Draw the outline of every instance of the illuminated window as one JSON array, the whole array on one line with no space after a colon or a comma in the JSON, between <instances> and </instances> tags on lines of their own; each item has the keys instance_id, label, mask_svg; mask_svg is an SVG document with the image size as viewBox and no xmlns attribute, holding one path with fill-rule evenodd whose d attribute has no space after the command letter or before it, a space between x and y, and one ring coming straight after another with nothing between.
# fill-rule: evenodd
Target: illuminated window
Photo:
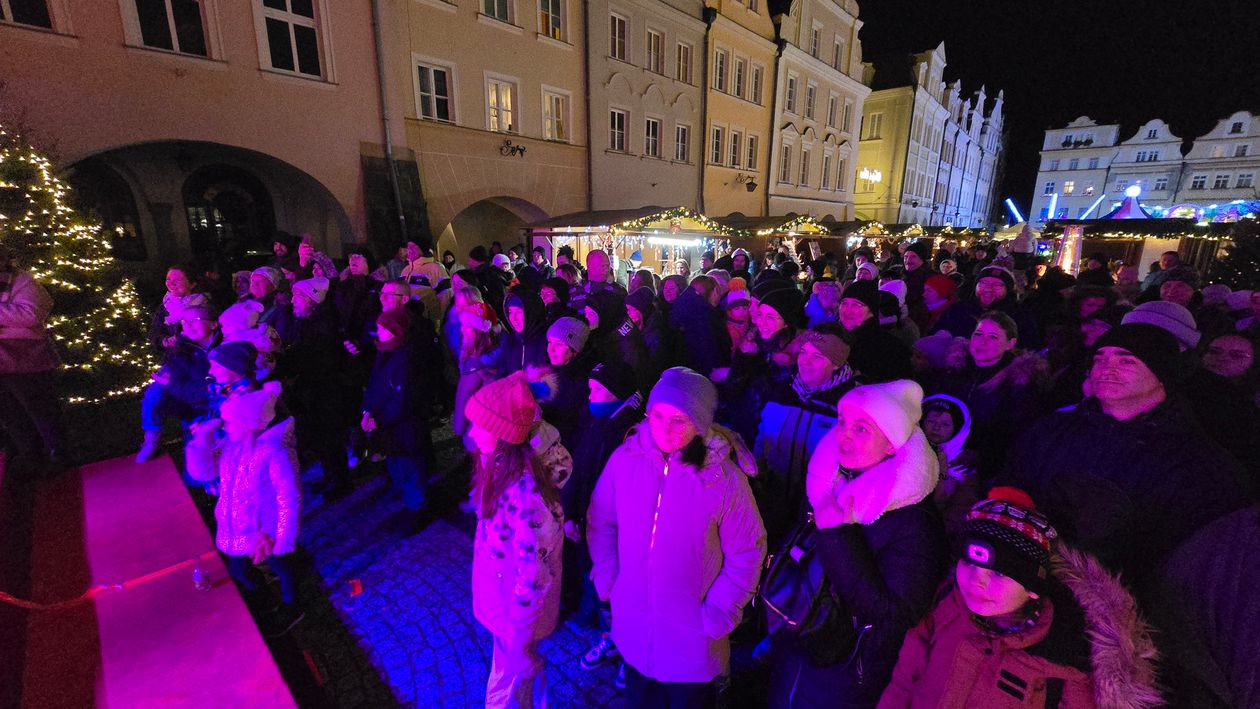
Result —
<instances>
[{"instance_id":1,"label":"illuminated window","mask_svg":"<svg viewBox=\"0 0 1260 709\"><path fill-rule=\"evenodd\" d=\"M1070 195L1074 193L1075 189L1075 182L1070 180L1064 182L1063 187L1063 195Z\"/></svg>"}]
</instances>

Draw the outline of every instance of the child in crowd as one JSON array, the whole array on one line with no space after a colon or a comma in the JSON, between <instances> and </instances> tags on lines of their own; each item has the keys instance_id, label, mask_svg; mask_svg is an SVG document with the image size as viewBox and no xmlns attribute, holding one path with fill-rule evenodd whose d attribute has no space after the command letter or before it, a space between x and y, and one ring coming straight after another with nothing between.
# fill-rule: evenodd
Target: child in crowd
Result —
<instances>
[{"instance_id":1,"label":"child in crowd","mask_svg":"<svg viewBox=\"0 0 1260 709\"><path fill-rule=\"evenodd\" d=\"M880 699L879 709L922 707L1150 707L1162 704L1154 682L1154 648L1146 627L1138 618L1134 602L1123 586L1092 557L1058 545L1056 531L1022 490L999 487L969 512L961 538L962 556L955 567L954 580L943 587L937 607L907 635L891 682Z\"/></svg>"},{"instance_id":2,"label":"child in crowd","mask_svg":"<svg viewBox=\"0 0 1260 709\"><path fill-rule=\"evenodd\" d=\"M546 706L546 682L543 664L535 645L555 629L559 614L563 512L559 493L573 467L571 458L559 443L554 428L534 425L539 411L523 373L518 372L482 387L467 403L465 414L471 425L470 436L475 445L476 464L473 496L478 519L474 549L473 576L473 609L477 620L493 634L494 649L485 702L488 708Z\"/></svg>"}]
</instances>

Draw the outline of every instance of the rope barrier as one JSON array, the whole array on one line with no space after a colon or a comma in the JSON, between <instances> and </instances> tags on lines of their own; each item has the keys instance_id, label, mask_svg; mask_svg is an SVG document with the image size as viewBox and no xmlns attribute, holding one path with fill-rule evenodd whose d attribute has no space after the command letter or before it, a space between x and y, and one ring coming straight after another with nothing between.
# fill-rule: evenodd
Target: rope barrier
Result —
<instances>
[{"instance_id":1,"label":"rope barrier","mask_svg":"<svg viewBox=\"0 0 1260 709\"><path fill-rule=\"evenodd\" d=\"M197 557L177 563L147 574L118 583L97 585L89 589L79 596L71 599L50 603L39 603L15 597L0 590L0 602L28 610L41 611L60 610L80 605L110 591L122 591L210 560L218 555L216 551L208 551Z\"/></svg>"}]
</instances>

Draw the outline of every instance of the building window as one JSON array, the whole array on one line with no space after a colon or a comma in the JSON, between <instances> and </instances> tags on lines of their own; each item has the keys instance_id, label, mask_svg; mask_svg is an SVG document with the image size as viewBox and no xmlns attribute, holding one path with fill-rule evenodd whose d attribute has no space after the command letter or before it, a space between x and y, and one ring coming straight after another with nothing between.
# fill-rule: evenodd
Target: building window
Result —
<instances>
[{"instance_id":1,"label":"building window","mask_svg":"<svg viewBox=\"0 0 1260 709\"><path fill-rule=\"evenodd\" d=\"M718 165L722 164L723 158L724 129L715 125L712 129L712 142L710 160L712 164Z\"/></svg>"},{"instance_id":2,"label":"building window","mask_svg":"<svg viewBox=\"0 0 1260 709\"><path fill-rule=\"evenodd\" d=\"M562 9L562 0L540 0L540 33L559 41L566 41Z\"/></svg>"},{"instance_id":3,"label":"building window","mask_svg":"<svg viewBox=\"0 0 1260 709\"><path fill-rule=\"evenodd\" d=\"M1230 174L1216 174L1213 183L1213 189L1227 189L1230 181Z\"/></svg>"},{"instance_id":4,"label":"building window","mask_svg":"<svg viewBox=\"0 0 1260 709\"><path fill-rule=\"evenodd\" d=\"M1225 149L1223 145L1218 145L1213 147L1212 152L1212 158L1223 158L1225 154Z\"/></svg>"},{"instance_id":5,"label":"building window","mask_svg":"<svg viewBox=\"0 0 1260 709\"><path fill-rule=\"evenodd\" d=\"M664 74L664 38L663 34L657 31L648 29L646 37L646 67L648 70L658 74Z\"/></svg>"},{"instance_id":6,"label":"building window","mask_svg":"<svg viewBox=\"0 0 1260 709\"><path fill-rule=\"evenodd\" d=\"M451 90L453 85L450 69L433 65L417 64L417 73L418 114L423 119L451 122L453 119Z\"/></svg>"},{"instance_id":7,"label":"building window","mask_svg":"<svg viewBox=\"0 0 1260 709\"><path fill-rule=\"evenodd\" d=\"M779 182L784 183L790 183L791 172L792 146L788 145L783 145L781 149L780 165Z\"/></svg>"},{"instance_id":8,"label":"building window","mask_svg":"<svg viewBox=\"0 0 1260 709\"><path fill-rule=\"evenodd\" d=\"M847 98L844 103L841 126L841 130L847 133L851 131L851 121L853 110L853 103Z\"/></svg>"},{"instance_id":9,"label":"building window","mask_svg":"<svg viewBox=\"0 0 1260 709\"><path fill-rule=\"evenodd\" d=\"M1136 162L1143 162L1147 161L1148 157L1147 151L1137 151L1136 156Z\"/></svg>"},{"instance_id":10,"label":"building window","mask_svg":"<svg viewBox=\"0 0 1260 709\"><path fill-rule=\"evenodd\" d=\"M319 77L323 75L321 66L317 17L315 12L316 0L263 0L263 15L271 69Z\"/></svg>"},{"instance_id":11,"label":"building window","mask_svg":"<svg viewBox=\"0 0 1260 709\"><path fill-rule=\"evenodd\" d=\"M1092 196L1095 190L1095 187L1093 183L1088 183L1085 187L1083 191L1083 195L1088 196Z\"/></svg>"},{"instance_id":12,"label":"building window","mask_svg":"<svg viewBox=\"0 0 1260 709\"><path fill-rule=\"evenodd\" d=\"M799 177L800 178L798 184L801 186L808 186L809 178L809 173L810 151L803 148L801 154Z\"/></svg>"},{"instance_id":13,"label":"building window","mask_svg":"<svg viewBox=\"0 0 1260 709\"><path fill-rule=\"evenodd\" d=\"M1075 170L1079 169L1079 159L1073 158L1069 160L1068 170Z\"/></svg>"},{"instance_id":14,"label":"building window","mask_svg":"<svg viewBox=\"0 0 1260 709\"><path fill-rule=\"evenodd\" d=\"M1117 192L1123 192L1127 188L1128 184L1128 180L1117 180L1116 186Z\"/></svg>"},{"instance_id":15,"label":"building window","mask_svg":"<svg viewBox=\"0 0 1260 709\"><path fill-rule=\"evenodd\" d=\"M816 101L817 87L812 84L807 85L805 107L805 116L809 119L814 119L816 110Z\"/></svg>"},{"instance_id":16,"label":"building window","mask_svg":"<svg viewBox=\"0 0 1260 709\"><path fill-rule=\"evenodd\" d=\"M831 128L836 128L837 101L837 97L833 95L829 96L826 121L826 125Z\"/></svg>"},{"instance_id":17,"label":"building window","mask_svg":"<svg viewBox=\"0 0 1260 709\"><path fill-rule=\"evenodd\" d=\"M1148 129L1146 136L1147 139L1156 139L1158 136L1158 129Z\"/></svg>"},{"instance_id":18,"label":"building window","mask_svg":"<svg viewBox=\"0 0 1260 709\"><path fill-rule=\"evenodd\" d=\"M1195 190L1201 190L1206 188L1207 174L1195 174L1192 178L1190 189Z\"/></svg>"},{"instance_id":19,"label":"building window","mask_svg":"<svg viewBox=\"0 0 1260 709\"><path fill-rule=\"evenodd\" d=\"M714 61L713 88L719 91L727 92L727 77L729 57L728 53L724 50L715 50Z\"/></svg>"},{"instance_id":20,"label":"building window","mask_svg":"<svg viewBox=\"0 0 1260 709\"><path fill-rule=\"evenodd\" d=\"M686 163L690 162L690 152L689 148L690 132L690 126L680 124L676 126L675 139L675 155L674 157L676 161Z\"/></svg>"},{"instance_id":21,"label":"building window","mask_svg":"<svg viewBox=\"0 0 1260 709\"><path fill-rule=\"evenodd\" d=\"M1148 161L1154 162L1159 160L1160 152L1157 150L1151 151L1148 157Z\"/></svg>"},{"instance_id":22,"label":"building window","mask_svg":"<svg viewBox=\"0 0 1260 709\"><path fill-rule=\"evenodd\" d=\"M569 121L569 96L549 91L544 93L544 137L549 140L562 141L567 141L571 138L568 131Z\"/></svg>"},{"instance_id":23,"label":"building window","mask_svg":"<svg viewBox=\"0 0 1260 709\"><path fill-rule=\"evenodd\" d=\"M816 58L819 58L821 31L819 27L814 27L811 32L810 45L810 55Z\"/></svg>"},{"instance_id":24,"label":"building window","mask_svg":"<svg viewBox=\"0 0 1260 709\"><path fill-rule=\"evenodd\" d=\"M511 23L511 15L510 17L511 4L511 0L483 0L482 6L483 10L483 14L507 23Z\"/></svg>"},{"instance_id":25,"label":"building window","mask_svg":"<svg viewBox=\"0 0 1260 709\"><path fill-rule=\"evenodd\" d=\"M845 43L841 40L837 39L833 46L833 55L832 64L834 68L842 72L845 71L844 63L845 53Z\"/></svg>"},{"instance_id":26,"label":"building window","mask_svg":"<svg viewBox=\"0 0 1260 709\"><path fill-rule=\"evenodd\" d=\"M627 19L614 14L610 16L610 57L623 61L627 61Z\"/></svg>"},{"instance_id":27,"label":"building window","mask_svg":"<svg viewBox=\"0 0 1260 709\"><path fill-rule=\"evenodd\" d=\"M758 12L758 0L748 0L747 5L749 11L754 13Z\"/></svg>"},{"instance_id":28,"label":"building window","mask_svg":"<svg viewBox=\"0 0 1260 709\"><path fill-rule=\"evenodd\" d=\"M1100 163L1098 158L1090 158L1088 164L1088 169L1098 169Z\"/></svg>"},{"instance_id":29,"label":"building window","mask_svg":"<svg viewBox=\"0 0 1260 709\"><path fill-rule=\"evenodd\" d=\"M46 0L0 0L0 22L6 22L52 29L52 22Z\"/></svg>"},{"instance_id":30,"label":"building window","mask_svg":"<svg viewBox=\"0 0 1260 709\"><path fill-rule=\"evenodd\" d=\"M797 79L794 75L789 75L787 79L785 94L785 110L792 113L796 113Z\"/></svg>"},{"instance_id":31,"label":"building window","mask_svg":"<svg viewBox=\"0 0 1260 709\"><path fill-rule=\"evenodd\" d=\"M1235 145L1234 157L1246 157L1248 154L1249 145L1245 144Z\"/></svg>"},{"instance_id":32,"label":"building window","mask_svg":"<svg viewBox=\"0 0 1260 709\"><path fill-rule=\"evenodd\" d=\"M609 149L613 151L622 152L626 152L626 136L627 114L624 110L611 109L609 114L610 118L609 127Z\"/></svg>"},{"instance_id":33,"label":"building window","mask_svg":"<svg viewBox=\"0 0 1260 709\"><path fill-rule=\"evenodd\" d=\"M747 63L745 59L736 57L734 60L733 69L733 91L736 96L740 98L746 98L746 69Z\"/></svg>"},{"instance_id":34,"label":"building window","mask_svg":"<svg viewBox=\"0 0 1260 709\"><path fill-rule=\"evenodd\" d=\"M760 66L754 65L751 72L751 85L750 100L758 105L762 104L764 68Z\"/></svg>"},{"instance_id":35,"label":"building window","mask_svg":"<svg viewBox=\"0 0 1260 709\"><path fill-rule=\"evenodd\" d=\"M1043 190L1043 195L1050 195L1055 192L1056 182L1052 181L1049 181L1045 183Z\"/></svg>"},{"instance_id":36,"label":"building window","mask_svg":"<svg viewBox=\"0 0 1260 709\"><path fill-rule=\"evenodd\" d=\"M208 56L201 3L196 0L135 0L136 17L140 32L139 40L144 46L200 56ZM20 5L20 0L0 0L0 15L6 15L4 5Z\"/></svg>"},{"instance_id":37,"label":"building window","mask_svg":"<svg viewBox=\"0 0 1260 709\"><path fill-rule=\"evenodd\" d=\"M838 166L836 184L836 189L840 191L847 191L847 159L841 158L838 162Z\"/></svg>"},{"instance_id":38,"label":"building window","mask_svg":"<svg viewBox=\"0 0 1260 709\"><path fill-rule=\"evenodd\" d=\"M497 79L487 79L488 127L489 131L511 133L516 132L516 126L514 122L514 113L516 86L513 82Z\"/></svg>"},{"instance_id":39,"label":"building window","mask_svg":"<svg viewBox=\"0 0 1260 709\"><path fill-rule=\"evenodd\" d=\"M880 139L882 134L882 125L884 114L882 113L872 113L864 120L866 132L865 140L869 140Z\"/></svg>"},{"instance_id":40,"label":"building window","mask_svg":"<svg viewBox=\"0 0 1260 709\"><path fill-rule=\"evenodd\" d=\"M645 131L644 154L647 156L657 158L661 157L661 120L654 118L647 118L645 124Z\"/></svg>"},{"instance_id":41,"label":"building window","mask_svg":"<svg viewBox=\"0 0 1260 709\"><path fill-rule=\"evenodd\" d=\"M742 133L732 130L730 134L729 149L729 166L739 169L742 156L743 146L743 138Z\"/></svg>"},{"instance_id":42,"label":"building window","mask_svg":"<svg viewBox=\"0 0 1260 709\"><path fill-rule=\"evenodd\" d=\"M1160 191L1167 190L1169 182L1169 178L1165 176L1163 177L1157 177L1154 181L1153 186L1153 190Z\"/></svg>"},{"instance_id":43,"label":"building window","mask_svg":"<svg viewBox=\"0 0 1260 709\"><path fill-rule=\"evenodd\" d=\"M1059 170L1060 166L1060 161L1057 159L1053 159L1049 161L1048 171L1055 171Z\"/></svg>"},{"instance_id":44,"label":"building window","mask_svg":"<svg viewBox=\"0 0 1260 709\"><path fill-rule=\"evenodd\" d=\"M824 154L822 162L821 189L826 190L830 189L831 179L830 175L832 156L828 154Z\"/></svg>"},{"instance_id":45,"label":"building window","mask_svg":"<svg viewBox=\"0 0 1260 709\"><path fill-rule=\"evenodd\" d=\"M1239 134L1244 132L1244 126L1243 122L1233 122L1230 129L1229 133L1234 134Z\"/></svg>"},{"instance_id":46,"label":"building window","mask_svg":"<svg viewBox=\"0 0 1260 709\"><path fill-rule=\"evenodd\" d=\"M1254 173L1239 173L1237 176L1235 186L1237 188L1250 188L1253 186L1254 178Z\"/></svg>"},{"instance_id":47,"label":"building window","mask_svg":"<svg viewBox=\"0 0 1260 709\"><path fill-rule=\"evenodd\" d=\"M678 81L689 84L692 84L692 46L684 43L677 44L676 71L675 77Z\"/></svg>"},{"instance_id":48,"label":"building window","mask_svg":"<svg viewBox=\"0 0 1260 709\"><path fill-rule=\"evenodd\" d=\"M748 135L746 143L746 153L745 168L752 170L756 170L758 165L758 137L755 135Z\"/></svg>"},{"instance_id":49,"label":"building window","mask_svg":"<svg viewBox=\"0 0 1260 709\"><path fill-rule=\"evenodd\" d=\"M1064 182L1063 189L1063 195L1070 195L1074 193L1075 189L1075 182L1070 180Z\"/></svg>"}]
</instances>

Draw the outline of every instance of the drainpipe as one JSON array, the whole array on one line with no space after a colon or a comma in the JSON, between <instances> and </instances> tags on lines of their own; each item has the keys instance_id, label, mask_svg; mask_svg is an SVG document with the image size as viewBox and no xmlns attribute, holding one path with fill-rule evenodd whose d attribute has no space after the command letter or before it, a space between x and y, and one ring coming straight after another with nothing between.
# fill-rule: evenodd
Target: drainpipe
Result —
<instances>
[{"instance_id":1,"label":"drainpipe","mask_svg":"<svg viewBox=\"0 0 1260 709\"><path fill-rule=\"evenodd\" d=\"M390 124L390 115L380 15L379 0L372 0L371 4L373 37L376 55L378 85L380 98L381 119L383 134L383 141L387 171L395 207L398 217L402 237L405 241L408 237L406 217L403 210L397 170L393 157L393 148Z\"/></svg>"},{"instance_id":2,"label":"drainpipe","mask_svg":"<svg viewBox=\"0 0 1260 709\"><path fill-rule=\"evenodd\" d=\"M712 50L711 45L711 31L718 14L717 9L706 5L702 12L702 18L705 23L704 48L702 55L701 70L701 122L698 144L700 151L697 161L698 169L698 188L696 202L696 211L701 214L705 214L705 202L704 198L706 157L708 153L709 127L708 97L710 89L710 80L708 76L708 69Z\"/></svg>"},{"instance_id":3,"label":"drainpipe","mask_svg":"<svg viewBox=\"0 0 1260 709\"><path fill-rule=\"evenodd\" d=\"M771 98L771 106L766 161L767 176L763 200L763 216L770 216L770 193L771 185L775 184L775 177L771 172L778 133L777 123L778 109L778 88L783 54L788 42L780 36L781 28L781 16L777 16L774 22L776 51L774 65Z\"/></svg>"},{"instance_id":4,"label":"drainpipe","mask_svg":"<svg viewBox=\"0 0 1260 709\"><path fill-rule=\"evenodd\" d=\"M583 40L586 45L583 60L584 101L587 118L587 138L588 147L586 151L587 174L586 197L586 211L593 211L593 198L594 152L595 148L593 136L594 118L592 113L591 90L591 61L589 4L582 2L583 28ZM532 249L532 231L528 241L528 248ZM552 245L548 239L548 246Z\"/></svg>"}]
</instances>

